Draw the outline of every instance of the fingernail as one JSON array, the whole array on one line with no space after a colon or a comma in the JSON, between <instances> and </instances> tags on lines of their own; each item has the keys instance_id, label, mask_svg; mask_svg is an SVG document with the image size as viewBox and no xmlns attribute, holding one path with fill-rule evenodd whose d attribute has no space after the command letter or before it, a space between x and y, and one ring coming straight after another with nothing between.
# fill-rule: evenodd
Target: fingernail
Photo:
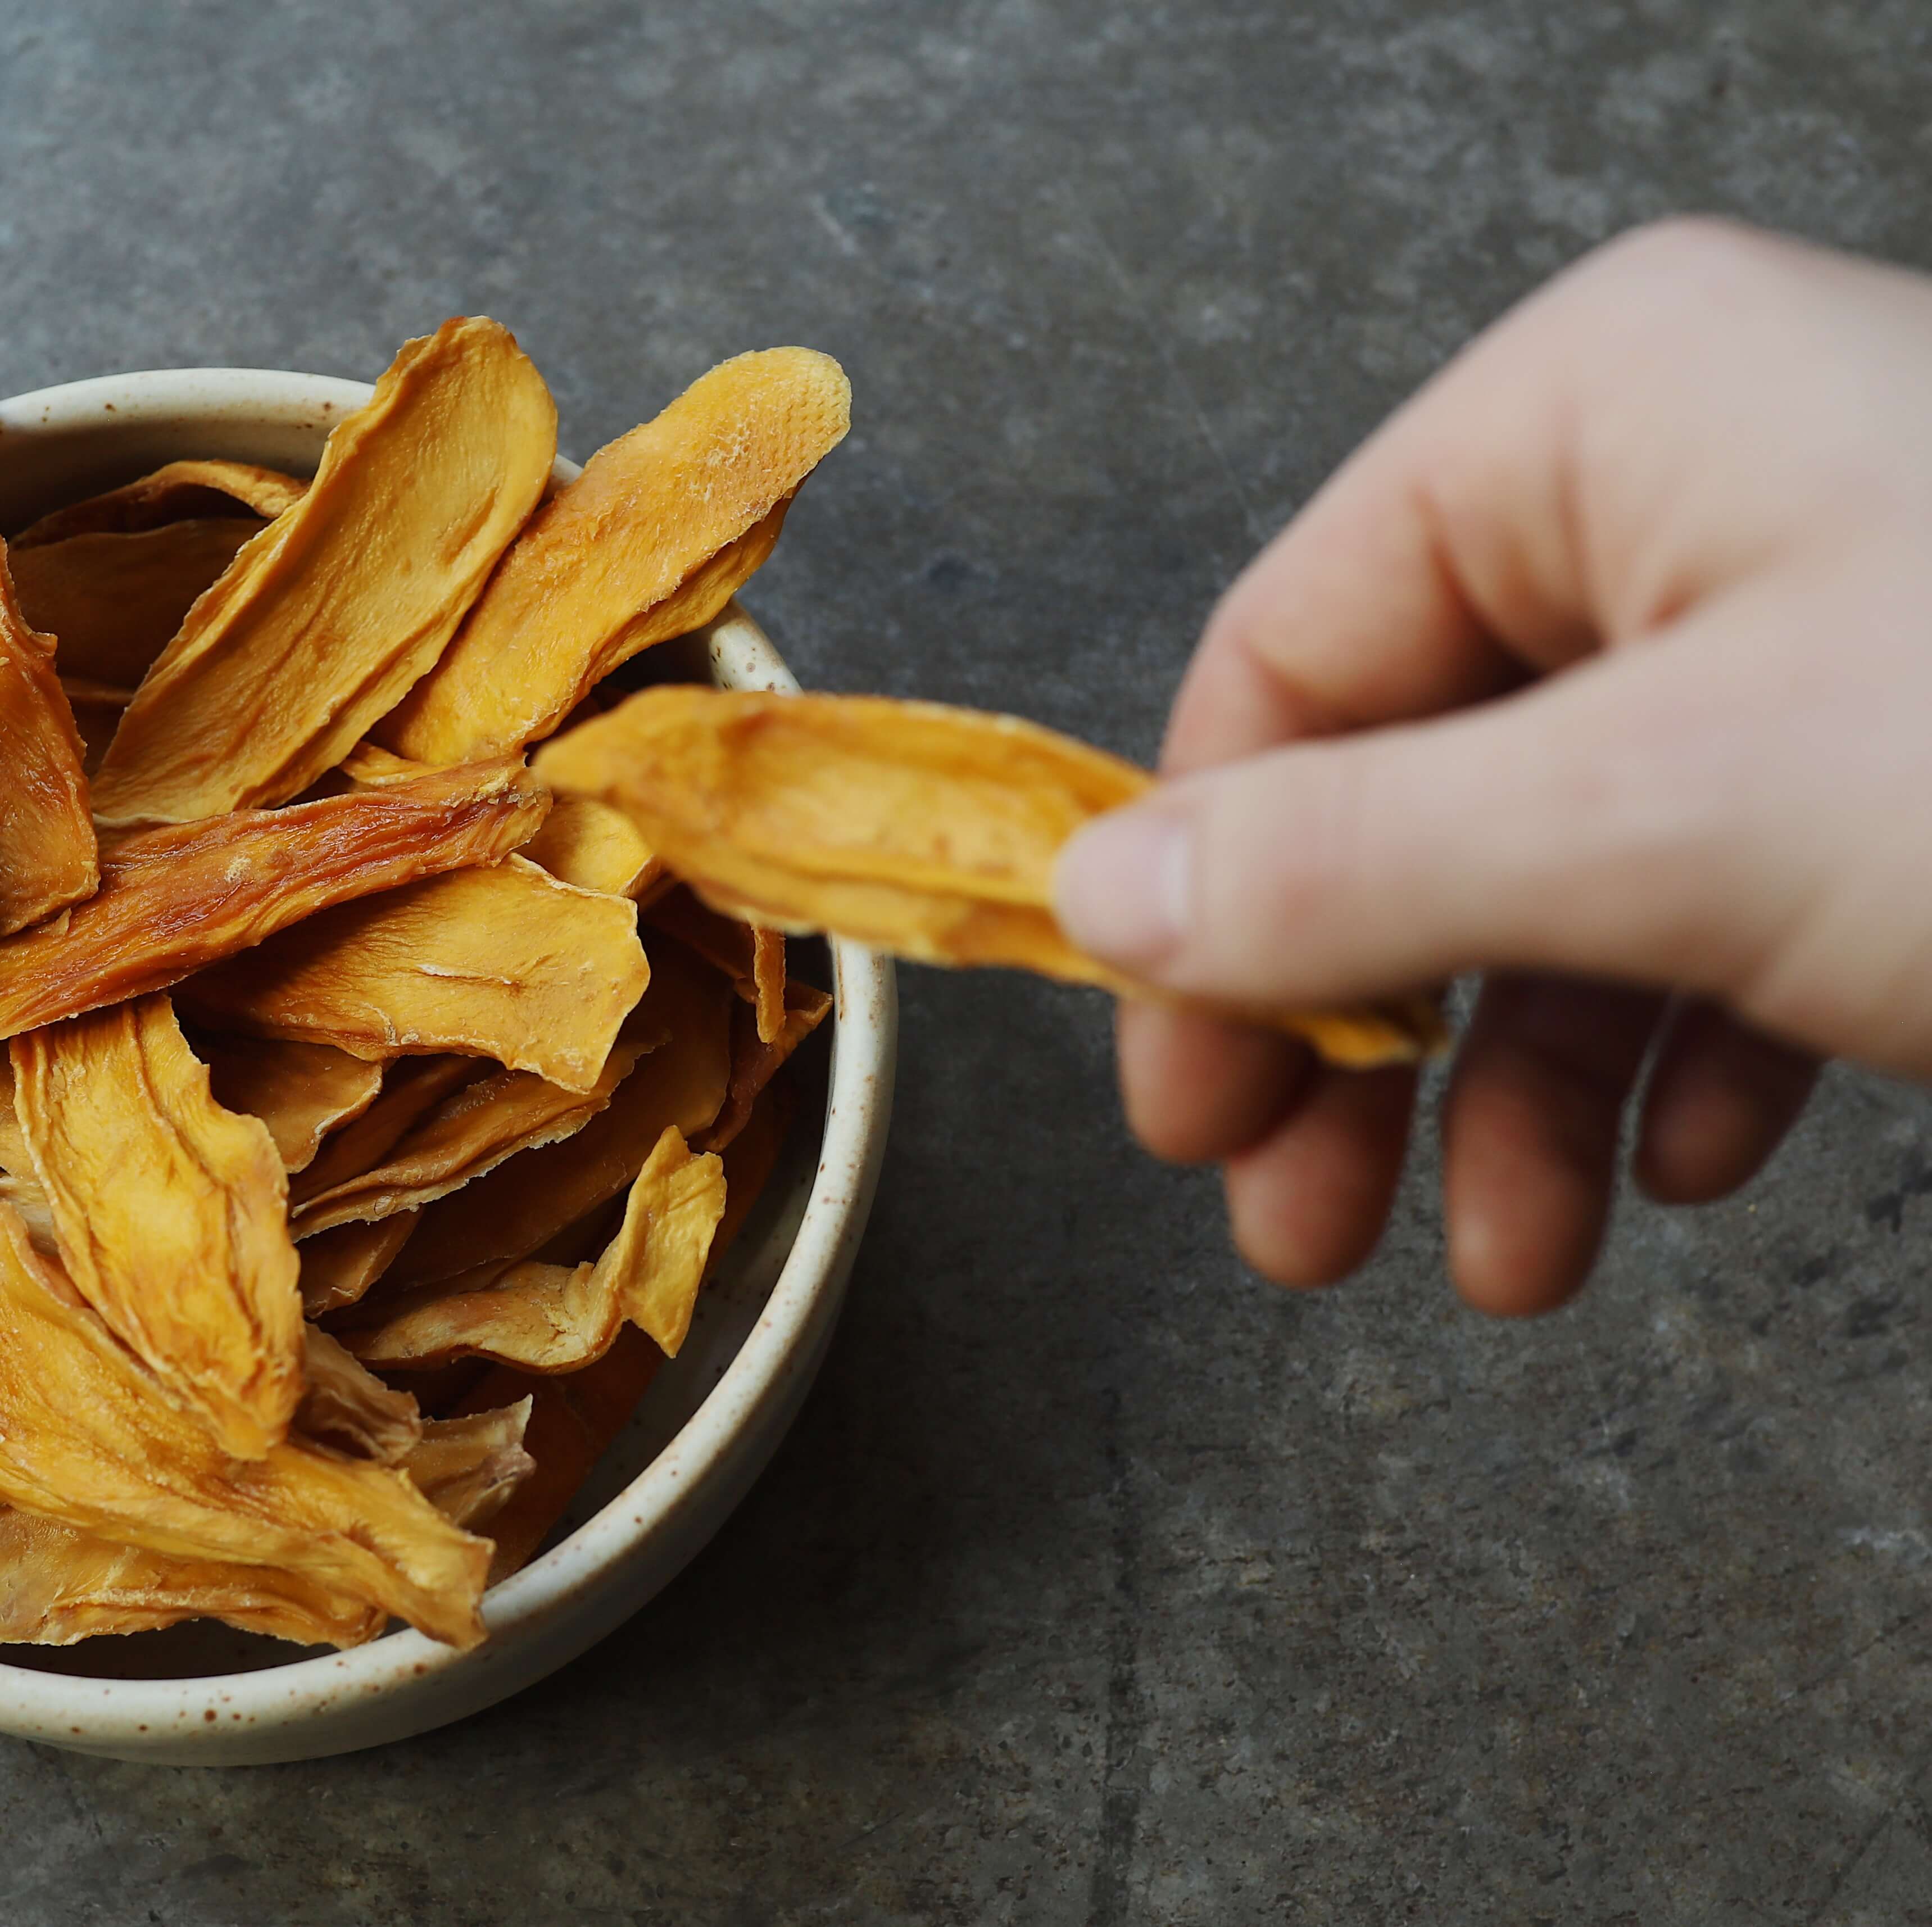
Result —
<instances>
[{"instance_id":1,"label":"fingernail","mask_svg":"<svg viewBox=\"0 0 1932 1927\"><path fill-rule=\"evenodd\" d=\"M1180 813L1156 805L1117 810L1091 823L1070 839L1059 856L1054 879L1056 914L1065 934L1078 947L1132 972L1148 973L1172 954L1184 939L1190 910L1191 838Z\"/></svg>"}]
</instances>

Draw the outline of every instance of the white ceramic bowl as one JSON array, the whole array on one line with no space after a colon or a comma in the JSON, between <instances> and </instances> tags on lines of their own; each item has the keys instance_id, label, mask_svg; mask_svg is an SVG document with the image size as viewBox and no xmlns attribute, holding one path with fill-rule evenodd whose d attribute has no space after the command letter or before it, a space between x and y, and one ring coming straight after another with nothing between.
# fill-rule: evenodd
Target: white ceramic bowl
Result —
<instances>
[{"instance_id":1,"label":"white ceramic bowl","mask_svg":"<svg viewBox=\"0 0 1932 1927\"><path fill-rule=\"evenodd\" d=\"M586 1650L665 1585L711 1537L770 1459L812 1382L830 1338L878 1175L890 1119L896 1046L896 1001L890 965L854 945L830 945L836 1007L822 1140L802 1111L765 1199L700 1305L690 1337L580 1494L566 1538L486 1596L487 1643L464 1655L406 1629L347 1652L320 1653L201 1625L56 1649L0 1647L0 1731L62 1747L132 1760L200 1764L284 1762L365 1748L430 1729L482 1709L530 1685ZM311 473L330 428L369 398L366 384L286 372L215 369L131 374L62 386L0 402L0 530L182 456L222 457ZM734 605L683 659L725 687L796 688L763 632ZM559 482L578 472L560 460Z\"/></svg>"}]
</instances>

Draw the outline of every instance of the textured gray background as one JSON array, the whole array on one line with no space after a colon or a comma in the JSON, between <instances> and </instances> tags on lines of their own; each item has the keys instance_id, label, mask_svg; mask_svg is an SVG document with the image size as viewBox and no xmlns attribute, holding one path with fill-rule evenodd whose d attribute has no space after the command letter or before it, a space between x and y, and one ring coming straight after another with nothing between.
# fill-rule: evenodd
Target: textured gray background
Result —
<instances>
[{"instance_id":1,"label":"textured gray background","mask_svg":"<svg viewBox=\"0 0 1932 1927\"><path fill-rule=\"evenodd\" d=\"M469 1724L374 1755L238 1773L136 1769L0 1742L0 1917L10 1926L715 1922L1932 1922L1932 1415L1920 1257L1932 1208L1932 1109L1917 1095L1843 1076L1749 1199L1698 1217L1628 1209L1597 1289L1558 1319L1504 1329L1458 1312L1442 1283L1430 1170L1418 1169L1385 1253L1360 1284L1318 1299L1276 1295L1228 1256L1211 1179L1150 1168L1118 1129L1099 1003L1025 982L908 974L900 1123L844 1331L818 1391L770 1475L711 1550L668 1595L552 1684ZM1299 0L882 5L348 0L301 5L5 0L0 26L0 392L124 368L224 362L374 375L401 339L464 309L512 323L557 389L568 449L587 453L728 352L796 340L837 353L855 381L857 429L804 498L752 599L807 680L1011 707L1142 755L1216 589L1376 419L1467 335L1551 269L1627 223L1678 206L1718 207L1920 263L1932 260L1928 14L1922 2Z\"/></svg>"}]
</instances>

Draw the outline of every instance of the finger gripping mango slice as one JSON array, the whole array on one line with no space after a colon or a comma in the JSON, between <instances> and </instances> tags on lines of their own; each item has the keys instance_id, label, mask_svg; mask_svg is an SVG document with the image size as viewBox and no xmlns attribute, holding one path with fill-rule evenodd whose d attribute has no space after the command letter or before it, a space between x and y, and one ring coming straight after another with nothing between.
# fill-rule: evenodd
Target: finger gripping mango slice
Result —
<instances>
[{"instance_id":1,"label":"finger gripping mango slice","mask_svg":"<svg viewBox=\"0 0 1932 1927\"><path fill-rule=\"evenodd\" d=\"M673 685L647 690L550 742L534 759L538 774L560 793L589 794L624 809L667 865L719 909L784 928L823 930L928 963L1011 965L1138 997L1157 995L1076 949L1061 932L1052 909L1052 868L1061 846L1086 821L1147 794L1154 779L1134 765L1022 720L922 703L858 697L792 697ZM1234 1015L1304 1036L1333 1061L1359 1067L1414 1060L1437 1040L1441 1023L1426 999L1328 1012L1242 1010Z\"/></svg>"}]
</instances>

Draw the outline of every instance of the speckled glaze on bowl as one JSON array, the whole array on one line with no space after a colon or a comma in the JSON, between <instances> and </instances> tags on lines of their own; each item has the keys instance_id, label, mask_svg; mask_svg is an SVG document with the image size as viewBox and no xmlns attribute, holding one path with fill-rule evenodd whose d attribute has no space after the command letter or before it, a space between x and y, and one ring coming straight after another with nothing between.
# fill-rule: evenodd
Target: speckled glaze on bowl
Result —
<instances>
[{"instance_id":1,"label":"speckled glaze on bowl","mask_svg":"<svg viewBox=\"0 0 1932 1927\"><path fill-rule=\"evenodd\" d=\"M136 1760L218 1766L296 1760L373 1746L457 1720L530 1685L584 1651L663 1587L708 1541L763 1469L798 1409L828 1346L877 1181L890 1121L896 1046L896 1001L890 965L855 945L829 946L836 1004L821 1139L802 1110L767 1193L700 1307L690 1337L580 1494L566 1537L485 1598L488 1641L463 1655L406 1629L343 1653L301 1649L200 1625L52 1650L12 1647L0 1670L0 1731L63 1748ZM310 473L330 428L369 398L366 384L286 372L215 369L133 374L69 384L0 401L0 530L16 528L48 508L128 480L172 458L219 456ZM665 656L727 687L795 689L796 685L762 631L734 605L704 635ZM558 482L578 472L560 460Z\"/></svg>"}]
</instances>

